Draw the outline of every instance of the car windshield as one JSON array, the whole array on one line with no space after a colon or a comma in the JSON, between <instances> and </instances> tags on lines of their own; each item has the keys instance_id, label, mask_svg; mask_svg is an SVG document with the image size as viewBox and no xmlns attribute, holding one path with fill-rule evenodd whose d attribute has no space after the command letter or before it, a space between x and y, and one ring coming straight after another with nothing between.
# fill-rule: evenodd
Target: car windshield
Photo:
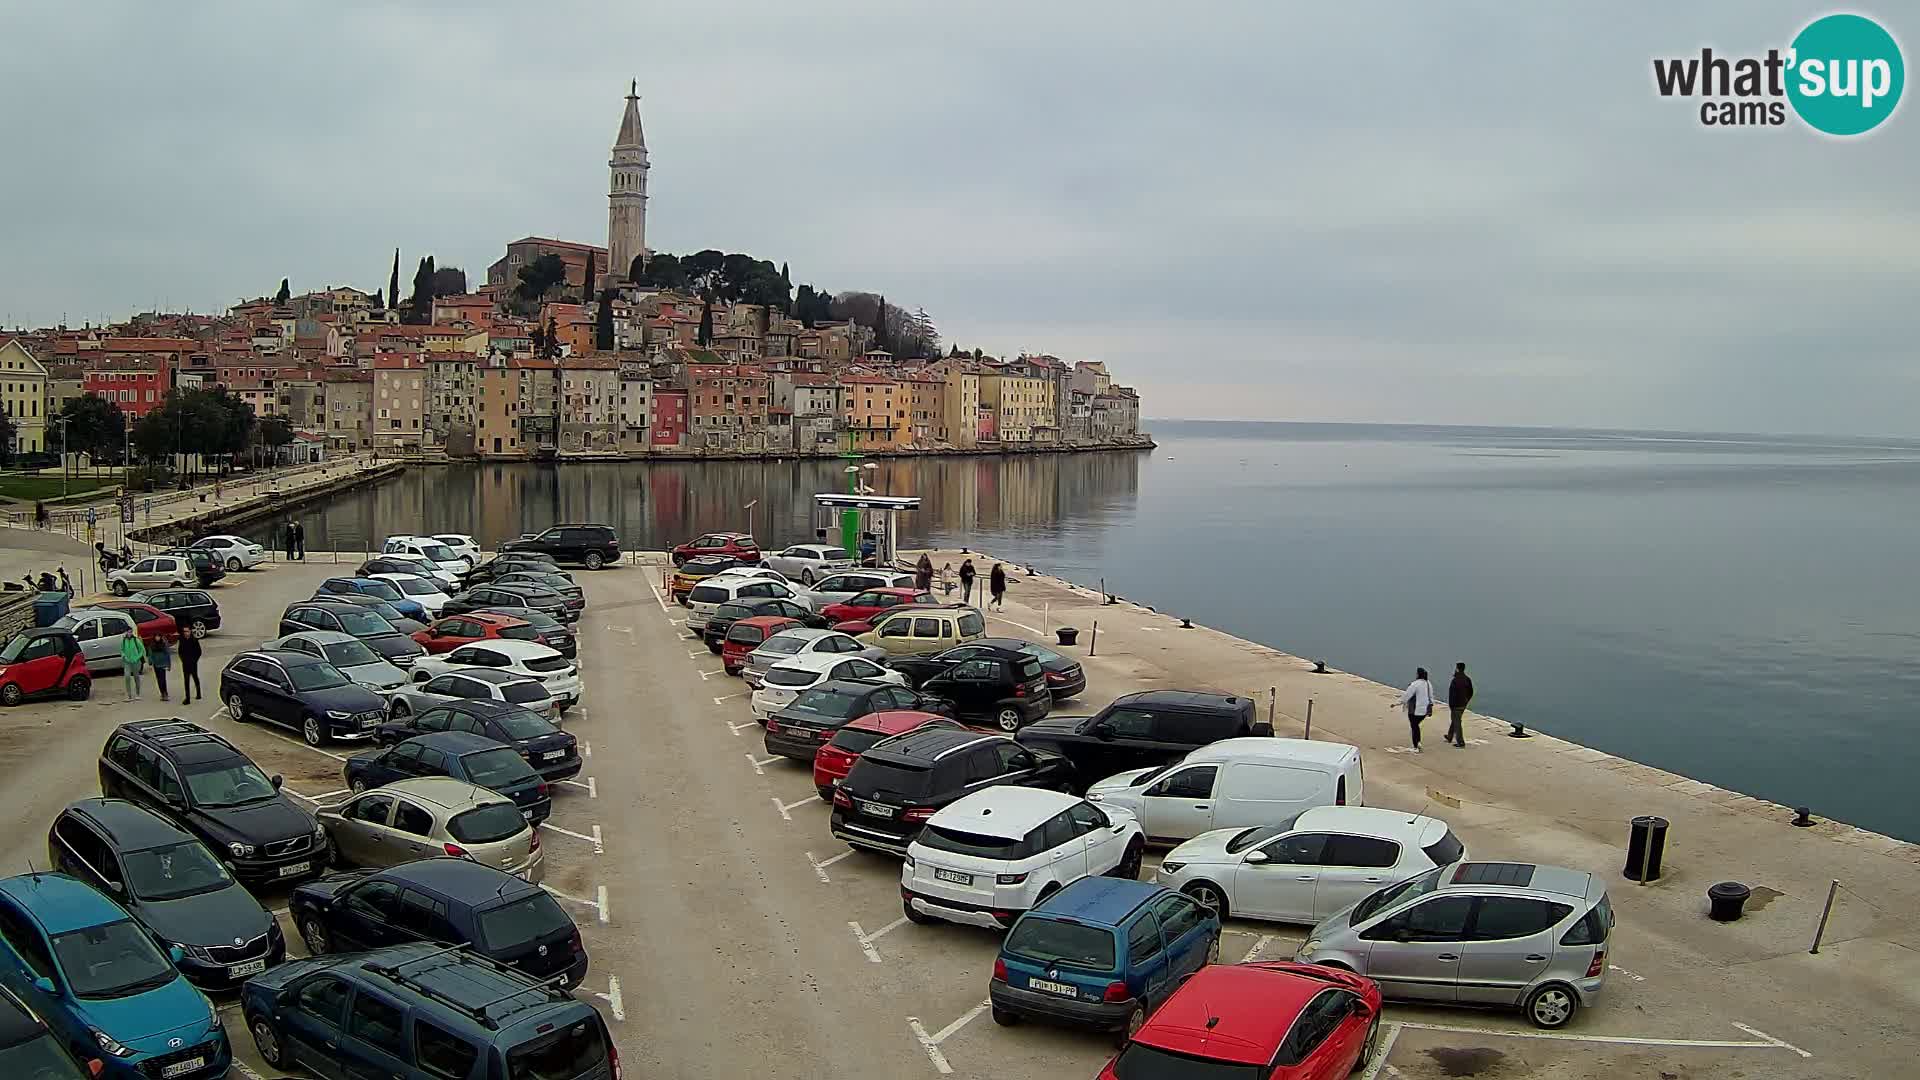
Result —
<instances>
[{"instance_id":1,"label":"car windshield","mask_svg":"<svg viewBox=\"0 0 1920 1080\"><path fill-rule=\"evenodd\" d=\"M287 671L296 690L309 691L329 689L347 685L349 681L332 663L289 664Z\"/></svg>"},{"instance_id":2,"label":"car windshield","mask_svg":"<svg viewBox=\"0 0 1920 1080\"><path fill-rule=\"evenodd\" d=\"M772 655L796 655L803 649L809 639L798 635L780 633L770 638L753 651L757 653Z\"/></svg>"},{"instance_id":3,"label":"car windshield","mask_svg":"<svg viewBox=\"0 0 1920 1080\"><path fill-rule=\"evenodd\" d=\"M367 579L360 584L358 591L363 595L369 595L386 600L401 599L401 593L391 583L376 579Z\"/></svg>"},{"instance_id":4,"label":"car windshield","mask_svg":"<svg viewBox=\"0 0 1920 1080\"><path fill-rule=\"evenodd\" d=\"M1017 650L1023 654L1034 657L1043 664L1047 664L1067 659L1060 654L1043 646L1032 643L1023 643Z\"/></svg>"},{"instance_id":5,"label":"car windshield","mask_svg":"<svg viewBox=\"0 0 1920 1080\"><path fill-rule=\"evenodd\" d=\"M558 729L546 720L525 709L516 709L504 712L495 718L495 722L510 737L516 739L530 739L548 736L558 733Z\"/></svg>"},{"instance_id":6,"label":"car windshield","mask_svg":"<svg viewBox=\"0 0 1920 1080\"><path fill-rule=\"evenodd\" d=\"M842 727L831 740L829 745L853 754L860 754L887 736L877 732Z\"/></svg>"},{"instance_id":7,"label":"car windshield","mask_svg":"<svg viewBox=\"0 0 1920 1080\"><path fill-rule=\"evenodd\" d=\"M787 707L787 711L799 711L825 717L842 719L852 716L863 701L863 696L820 688L805 690Z\"/></svg>"},{"instance_id":8,"label":"car windshield","mask_svg":"<svg viewBox=\"0 0 1920 1080\"><path fill-rule=\"evenodd\" d=\"M492 789L519 783L536 775L516 751L506 747L496 747L465 755L461 760L469 782Z\"/></svg>"},{"instance_id":9,"label":"car windshield","mask_svg":"<svg viewBox=\"0 0 1920 1080\"><path fill-rule=\"evenodd\" d=\"M735 620L749 616L754 609L745 604L737 602L729 602L718 605L711 617L713 621Z\"/></svg>"},{"instance_id":10,"label":"car windshield","mask_svg":"<svg viewBox=\"0 0 1920 1080\"><path fill-rule=\"evenodd\" d=\"M127 853L124 857L126 879L134 896L144 900L161 901L177 899L223 888L232 881L218 860L198 841L188 840L173 844Z\"/></svg>"},{"instance_id":11,"label":"car windshield","mask_svg":"<svg viewBox=\"0 0 1920 1080\"><path fill-rule=\"evenodd\" d=\"M529 680L505 684L501 688L502 697L508 702L519 705L526 705L546 702L550 696L541 684Z\"/></svg>"},{"instance_id":12,"label":"car windshield","mask_svg":"<svg viewBox=\"0 0 1920 1080\"><path fill-rule=\"evenodd\" d=\"M1049 965L1056 963L1109 971L1115 964L1115 942L1111 929L1058 919L1029 917L1019 921L1002 947L1008 953Z\"/></svg>"},{"instance_id":13,"label":"car windshield","mask_svg":"<svg viewBox=\"0 0 1920 1080\"><path fill-rule=\"evenodd\" d=\"M536 890L503 905L479 913L477 921L483 941L489 951L496 953L512 950L572 928L571 920L545 892Z\"/></svg>"},{"instance_id":14,"label":"car windshield","mask_svg":"<svg viewBox=\"0 0 1920 1080\"><path fill-rule=\"evenodd\" d=\"M501 628L498 635L503 639L530 641L538 641L541 632L538 627L530 624Z\"/></svg>"},{"instance_id":15,"label":"car windshield","mask_svg":"<svg viewBox=\"0 0 1920 1080\"><path fill-rule=\"evenodd\" d=\"M370 611L335 610L334 612L345 632L358 636L396 633L394 626L380 615Z\"/></svg>"},{"instance_id":16,"label":"car windshield","mask_svg":"<svg viewBox=\"0 0 1920 1080\"><path fill-rule=\"evenodd\" d=\"M434 594L440 592L436 585L424 579L416 577L396 579L391 582L403 593L409 596L420 596Z\"/></svg>"},{"instance_id":17,"label":"car windshield","mask_svg":"<svg viewBox=\"0 0 1920 1080\"><path fill-rule=\"evenodd\" d=\"M8 1075L26 1080L63 1080L83 1076L59 1047L54 1037L43 1028L35 1028L25 1040L5 1047L0 1056L0 1067L4 1067Z\"/></svg>"},{"instance_id":18,"label":"car windshield","mask_svg":"<svg viewBox=\"0 0 1920 1080\"><path fill-rule=\"evenodd\" d=\"M544 1035L515 1047L507 1052L507 1080L571 1080L604 1068L608 1055L604 1034L596 1019L585 1019L561 1031Z\"/></svg>"},{"instance_id":19,"label":"car windshield","mask_svg":"<svg viewBox=\"0 0 1920 1080\"><path fill-rule=\"evenodd\" d=\"M819 673L804 669L786 668L775 666L768 670L763 680L766 685L789 688L809 686L820 679Z\"/></svg>"},{"instance_id":20,"label":"car windshield","mask_svg":"<svg viewBox=\"0 0 1920 1080\"><path fill-rule=\"evenodd\" d=\"M448 832L457 841L467 844L479 844L496 843L510 838L530 827L521 811L511 802L498 802L481 806L454 816L448 823Z\"/></svg>"},{"instance_id":21,"label":"car windshield","mask_svg":"<svg viewBox=\"0 0 1920 1080\"><path fill-rule=\"evenodd\" d=\"M422 553L435 562L449 562L456 561L459 557L449 548L442 544L433 543L419 545Z\"/></svg>"},{"instance_id":22,"label":"car windshield","mask_svg":"<svg viewBox=\"0 0 1920 1080\"><path fill-rule=\"evenodd\" d=\"M725 587L716 585L698 585L689 594L689 600L694 603L712 603L721 604L730 599L730 594Z\"/></svg>"},{"instance_id":23,"label":"car windshield","mask_svg":"<svg viewBox=\"0 0 1920 1080\"><path fill-rule=\"evenodd\" d=\"M351 667L380 662L382 658L368 646L358 639L341 642L331 643L323 646L323 651L328 662L338 667Z\"/></svg>"},{"instance_id":24,"label":"car windshield","mask_svg":"<svg viewBox=\"0 0 1920 1080\"><path fill-rule=\"evenodd\" d=\"M1264 1066L1215 1060L1168 1051L1137 1042L1130 1042L1113 1062L1112 1071L1117 1080L1257 1080L1264 1075Z\"/></svg>"},{"instance_id":25,"label":"car windshield","mask_svg":"<svg viewBox=\"0 0 1920 1080\"><path fill-rule=\"evenodd\" d=\"M52 946L73 994L81 998L104 999L123 997L168 984L179 974L167 957L160 953L147 933L130 919L123 920L52 936Z\"/></svg>"},{"instance_id":26,"label":"car windshield","mask_svg":"<svg viewBox=\"0 0 1920 1080\"><path fill-rule=\"evenodd\" d=\"M1149 770L1145 773L1137 777L1128 784L1129 787L1142 787L1149 784L1181 763L1176 761Z\"/></svg>"},{"instance_id":27,"label":"car windshield","mask_svg":"<svg viewBox=\"0 0 1920 1080\"><path fill-rule=\"evenodd\" d=\"M990 859L1013 860L1027 858L1036 853L1024 838L1006 838L964 831L940 826L928 825L921 833L918 842L930 849Z\"/></svg>"},{"instance_id":28,"label":"car windshield","mask_svg":"<svg viewBox=\"0 0 1920 1080\"><path fill-rule=\"evenodd\" d=\"M540 630L551 630L560 628L559 622L546 614L528 609L515 609L512 613L513 617L523 620L531 626Z\"/></svg>"},{"instance_id":29,"label":"car windshield","mask_svg":"<svg viewBox=\"0 0 1920 1080\"><path fill-rule=\"evenodd\" d=\"M277 798L277 792L270 780L252 762L241 760L184 773L184 780L195 804L203 808L216 808L238 806Z\"/></svg>"},{"instance_id":30,"label":"car windshield","mask_svg":"<svg viewBox=\"0 0 1920 1080\"><path fill-rule=\"evenodd\" d=\"M389 622L389 626L395 626L408 617L384 600L363 596L363 605Z\"/></svg>"},{"instance_id":31,"label":"car windshield","mask_svg":"<svg viewBox=\"0 0 1920 1080\"><path fill-rule=\"evenodd\" d=\"M23 634L13 637L0 652L0 664L15 662L30 642L37 639Z\"/></svg>"},{"instance_id":32,"label":"car windshield","mask_svg":"<svg viewBox=\"0 0 1920 1080\"><path fill-rule=\"evenodd\" d=\"M926 794L932 783L932 769L902 766L863 757L848 780L849 785L876 794L890 794L903 797L914 797Z\"/></svg>"},{"instance_id":33,"label":"car windshield","mask_svg":"<svg viewBox=\"0 0 1920 1080\"><path fill-rule=\"evenodd\" d=\"M1432 892L1439 887L1445 867L1439 867L1427 873L1386 887L1372 893L1356 905L1350 920L1350 925L1357 925L1379 912Z\"/></svg>"},{"instance_id":34,"label":"car windshield","mask_svg":"<svg viewBox=\"0 0 1920 1080\"><path fill-rule=\"evenodd\" d=\"M1228 854L1235 854L1266 841L1285 832L1285 827L1268 826L1245 829L1228 840L1224 849Z\"/></svg>"},{"instance_id":35,"label":"car windshield","mask_svg":"<svg viewBox=\"0 0 1920 1080\"><path fill-rule=\"evenodd\" d=\"M835 547L818 549L818 557L822 560L829 561L844 560L848 557L845 549Z\"/></svg>"}]
</instances>

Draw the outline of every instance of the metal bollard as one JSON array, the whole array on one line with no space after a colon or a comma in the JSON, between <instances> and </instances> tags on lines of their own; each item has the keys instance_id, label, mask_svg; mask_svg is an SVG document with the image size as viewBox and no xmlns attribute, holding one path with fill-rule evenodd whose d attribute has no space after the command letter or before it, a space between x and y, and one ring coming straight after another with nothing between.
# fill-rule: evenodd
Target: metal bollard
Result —
<instances>
[{"instance_id":1,"label":"metal bollard","mask_svg":"<svg viewBox=\"0 0 1920 1080\"><path fill-rule=\"evenodd\" d=\"M1303 738L1311 740L1311 729L1314 703L1314 699L1310 697L1307 702L1305 724L1305 732Z\"/></svg>"},{"instance_id":2,"label":"metal bollard","mask_svg":"<svg viewBox=\"0 0 1920 1080\"><path fill-rule=\"evenodd\" d=\"M1829 892L1818 923L1812 944L1809 950L1810 954L1818 954L1821 941L1831 913L1840 883L1837 879L1832 879L1830 885Z\"/></svg>"}]
</instances>

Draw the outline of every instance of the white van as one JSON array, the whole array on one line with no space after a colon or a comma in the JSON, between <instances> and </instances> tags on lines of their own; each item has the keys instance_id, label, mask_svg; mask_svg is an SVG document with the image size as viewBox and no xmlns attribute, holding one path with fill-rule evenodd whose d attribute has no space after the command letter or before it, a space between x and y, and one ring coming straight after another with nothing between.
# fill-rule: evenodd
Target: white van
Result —
<instances>
[{"instance_id":1,"label":"white van","mask_svg":"<svg viewBox=\"0 0 1920 1080\"><path fill-rule=\"evenodd\" d=\"M1128 809L1140 822L1149 843L1174 844L1213 829L1253 826L1285 826L1303 811L1321 806L1363 805L1363 765L1359 749L1351 744L1255 736L1225 739L1197 749L1171 765L1126 771L1093 784L1085 796L1092 802Z\"/></svg>"}]
</instances>

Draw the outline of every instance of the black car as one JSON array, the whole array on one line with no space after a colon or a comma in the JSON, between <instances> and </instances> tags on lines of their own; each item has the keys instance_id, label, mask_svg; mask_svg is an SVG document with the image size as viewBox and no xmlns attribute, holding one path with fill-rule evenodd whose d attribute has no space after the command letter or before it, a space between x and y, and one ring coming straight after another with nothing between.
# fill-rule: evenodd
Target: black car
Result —
<instances>
[{"instance_id":1,"label":"black car","mask_svg":"<svg viewBox=\"0 0 1920 1080\"><path fill-rule=\"evenodd\" d=\"M463 699L428 708L416 714L397 715L376 729L376 740L385 746L419 735L449 730L470 732L512 747L550 784L568 779L580 773L583 763L578 751L577 738L524 707L506 702L483 699Z\"/></svg>"},{"instance_id":2,"label":"black car","mask_svg":"<svg viewBox=\"0 0 1920 1080\"><path fill-rule=\"evenodd\" d=\"M878 711L913 710L952 716L949 704L904 687L865 680L828 680L802 691L794 700L770 715L765 724L765 747L769 753L812 764L818 747L831 740L843 725Z\"/></svg>"},{"instance_id":3,"label":"black car","mask_svg":"<svg viewBox=\"0 0 1920 1080\"><path fill-rule=\"evenodd\" d=\"M900 657L890 662L926 694L952 702L953 715L961 719L990 723L1009 734L1049 714L1053 698L1045 680L1042 660L1014 649L970 643L927 658Z\"/></svg>"},{"instance_id":4,"label":"black car","mask_svg":"<svg viewBox=\"0 0 1920 1080\"><path fill-rule=\"evenodd\" d=\"M40 1016L10 990L0 985L0 1074L20 1080L84 1080L103 1071L105 1063L92 1052L82 1055L87 1064L84 1068L62 1048L60 1040Z\"/></svg>"},{"instance_id":5,"label":"black car","mask_svg":"<svg viewBox=\"0 0 1920 1080\"><path fill-rule=\"evenodd\" d=\"M463 576L463 582L469 586L486 582L508 573L527 572L558 573L571 579L570 575L563 571L551 556L536 552L517 552L497 556L485 563L475 567Z\"/></svg>"},{"instance_id":6,"label":"black car","mask_svg":"<svg viewBox=\"0 0 1920 1080\"><path fill-rule=\"evenodd\" d=\"M398 633L408 636L425 628L426 622L404 612L382 597L363 594L345 594L317 592L312 599L321 603L331 602L355 605L378 614Z\"/></svg>"},{"instance_id":7,"label":"black car","mask_svg":"<svg viewBox=\"0 0 1920 1080\"><path fill-rule=\"evenodd\" d=\"M296 601L284 610L279 622L279 637L305 630L333 630L347 633L363 641L388 661L404 669L409 669L417 658L425 654L425 650L407 634L401 633L389 620L365 606L339 598Z\"/></svg>"},{"instance_id":8,"label":"black car","mask_svg":"<svg viewBox=\"0 0 1920 1080\"><path fill-rule=\"evenodd\" d=\"M925 727L888 740L867 749L832 794L831 834L854 847L904 855L928 818L939 809L983 787L1004 784L1067 790L1073 783L1072 766L1063 756L1042 750L1029 750L1006 736L946 727Z\"/></svg>"},{"instance_id":9,"label":"black car","mask_svg":"<svg viewBox=\"0 0 1920 1080\"><path fill-rule=\"evenodd\" d=\"M973 654L972 650L995 649L1016 652L1038 660L1048 689L1056 703L1084 692L1087 685L1086 675L1080 663L1046 646L1016 638L988 637L974 640L932 657L902 657L896 667L915 685Z\"/></svg>"},{"instance_id":10,"label":"black car","mask_svg":"<svg viewBox=\"0 0 1920 1080\"><path fill-rule=\"evenodd\" d=\"M285 942L276 920L224 869L222 858L182 828L128 800L90 797L67 806L47 833L49 865L82 881L114 899L161 941L180 948L186 956L176 964L187 978L202 989L226 989L285 960Z\"/></svg>"},{"instance_id":11,"label":"black car","mask_svg":"<svg viewBox=\"0 0 1920 1080\"><path fill-rule=\"evenodd\" d=\"M1254 702L1249 698L1194 691L1158 690L1125 695L1094 716L1051 717L1022 728L1016 737L1022 745L1064 755L1074 763L1077 778L1084 784L1131 769L1156 766L1176 761L1194 749L1226 738L1272 734L1272 725L1258 718Z\"/></svg>"},{"instance_id":12,"label":"black car","mask_svg":"<svg viewBox=\"0 0 1920 1080\"><path fill-rule=\"evenodd\" d=\"M325 832L315 818L280 790L281 778L264 776L255 764L225 739L196 724L178 719L154 719L121 724L108 738L98 763L102 795L127 799L177 823L223 856L232 875L249 885L291 880L320 873L328 860Z\"/></svg>"},{"instance_id":13,"label":"black car","mask_svg":"<svg viewBox=\"0 0 1920 1080\"><path fill-rule=\"evenodd\" d=\"M578 987L588 971L589 960L574 922L543 889L492 867L461 858L439 857L411 862L378 871L334 874L298 887L289 898L288 910L313 955L374 949L422 940L462 946L541 980L556 980L564 987Z\"/></svg>"},{"instance_id":14,"label":"black car","mask_svg":"<svg viewBox=\"0 0 1920 1080\"><path fill-rule=\"evenodd\" d=\"M728 632L738 620L754 616L776 616L794 619L807 628L828 629L830 621L804 605L788 599L777 597L743 597L718 605L708 618L701 632L702 638L711 653L718 655Z\"/></svg>"},{"instance_id":15,"label":"black car","mask_svg":"<svg viewBox=\"0 0 1920 1080\"><path fill-rule=\"evenodd\" d=\"M323 658L290 650L257 650L237 654L222 671L218 690L232 720L240 722L257 719L298 730L309 745L318 746L335 739L370 739L385 715L386 702L380 695L356 683Z\"/></svg>"},{"instance_id":16,"label":"black car","mask_svg":"<svg viewBox=\"0 0 1920 1080\"><path fill-rule=\"evenodd\" d=\"M551 802L548 785L515 748L471 732L443 731L409 738L381 751L364 752L349 758L342 772L348 789L356 792L406 778L422 776L447 776L483 787L513 800L530 822L536 825L550 816Z\"/></svg>"},{"instance_id":17,"label":"black car","mask_svg":"<svg viewBox=\"0 0 1920 1080\"><path fill-rule=\"evenodd\" d=\"M569 608L564 597L544 587L521 585L502 585L490 583L470 588L442 606L442 617L485 609L499 610L516 615L525 610L535 611L557 621L570 622L578 618L578 614Z\"/></svg>"},{"instance_id":18,"label":"black car","mask_svg":"<svg viewBox=\"0 0 1920 1080\"><path fill-rule=\"evenodd\" d=\"M539 586L561 594L575 610L585 607L584 590L568 575L561 571L511 570L494 578L492 583L502 585L520 584Z\"/></svg>"},{"instance_id":19,"label":"black car","mask_svg":"<svg viewBox=\"0 0 1920 1080\"><path fill-rule=\"evenodd\" d=\"M612 527L602 524L573 523L557 525L535 535L527 535L500 545L500 552L538 552L548 554L561 563L576 563L597 571L606 565L617 563L620 555L618 539Z\"/></svg>"},{"instance_id":20,"label":"black car","mask_svg":"<svg viewBox=\"0 0 1920 1080\"><path fill-rule=\"evenodd\" d=\"M203 589L159 589L136 593L127 598L131 602L144 603L160 610L173 617L181 630L203 638L206 633L221 628L221 614L217 602Z\"/></svg>"},{"instance_id":21,"label":"black car","mask_svg":"<svg viewBox=\"0 0 1920 1080\"><path fill-rule=\"evenodd\" d=\"M181 547L153 553L159 555L175 556L187 559L193 567L198 584L203 588L211 585L226 576L226 571L219 555L207 549Z\"/></svg>"}]
</instances>

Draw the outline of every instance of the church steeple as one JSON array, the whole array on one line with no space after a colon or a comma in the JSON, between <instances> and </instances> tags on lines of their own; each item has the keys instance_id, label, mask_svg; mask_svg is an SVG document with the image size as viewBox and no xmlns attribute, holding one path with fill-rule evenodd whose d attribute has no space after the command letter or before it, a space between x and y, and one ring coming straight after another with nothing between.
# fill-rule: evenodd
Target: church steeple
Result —
<instances>
[{"instance_id":1,"label":"church steeple","mask_svg":"<svg viewBox=\"0 0 1920 1080\"><path fill-rule=\"evenodd\" d=\"M639 98L637 94L637 79L630 84L630 92L626 99L626 107L621 126L614 145L615 149L634 147L644 149L645 144L639 109Z\"/></svg>"},{"instance_id":2,"label":"church steeple","mask_svg":"<svg viewBox=\"0 0 1920 1080\"><path fill-rule=\"evenodd\" d=\"M645 222L649 163L640 116L637 83L634 79L627 96L622 122L610 157L609 222L609 281L627 279L634 257L645 254Z\"/></svg>"}]
</instances>

